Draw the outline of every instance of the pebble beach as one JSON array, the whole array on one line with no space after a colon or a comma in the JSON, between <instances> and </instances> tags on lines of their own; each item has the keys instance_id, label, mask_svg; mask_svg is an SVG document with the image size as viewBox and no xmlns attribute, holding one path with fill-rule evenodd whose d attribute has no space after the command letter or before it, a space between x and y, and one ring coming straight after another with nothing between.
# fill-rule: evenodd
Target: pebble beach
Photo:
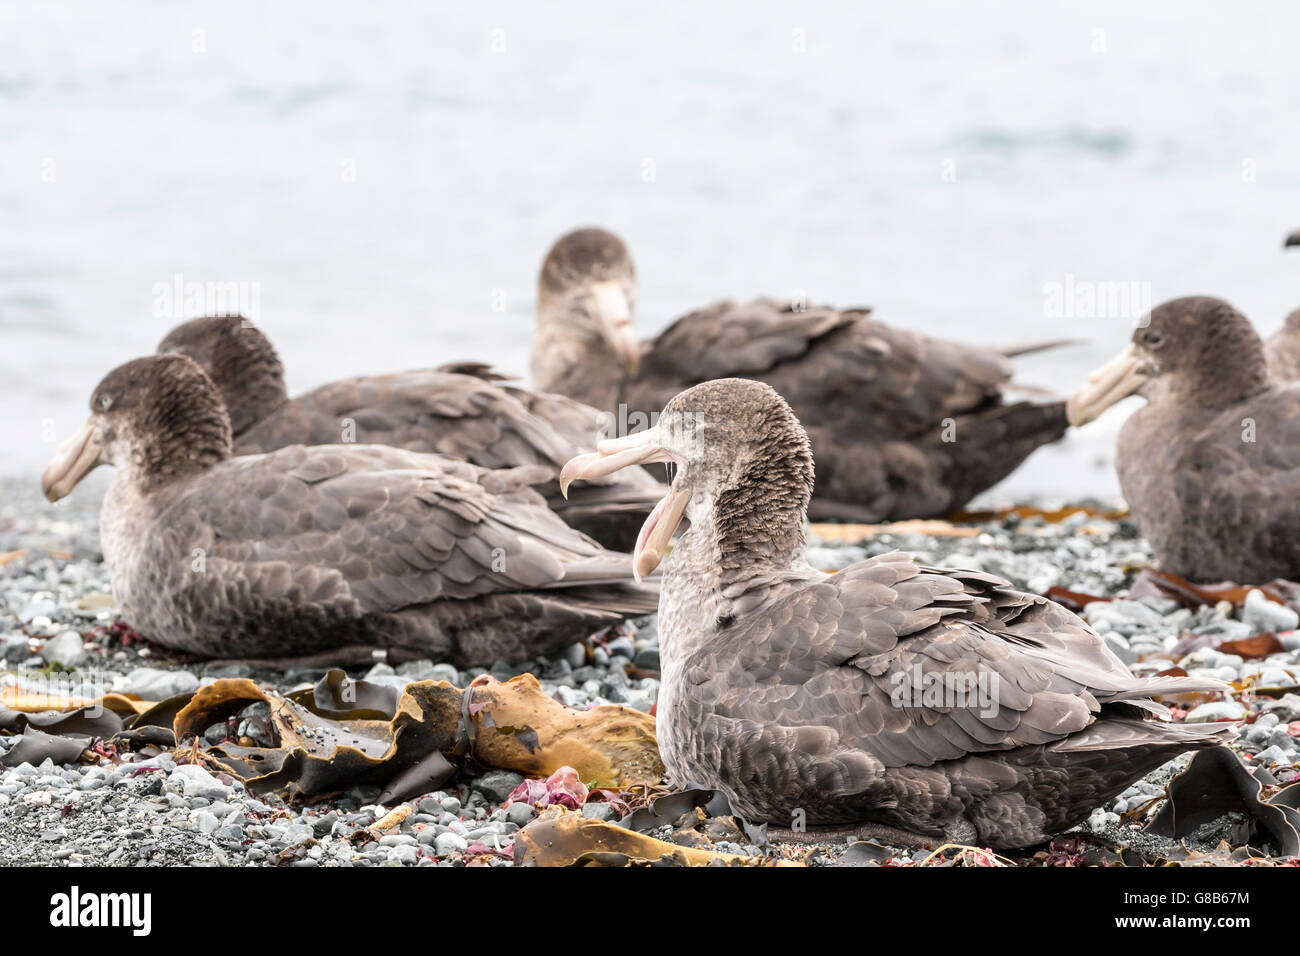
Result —
<instances>
[{"instance_id":1,"label":"pebble beach","mask_svg":"<svg viewBox=\"0 0 1300 956\"><path fill-rule=\"evenodd\" d=\"M74 763L13 764L2 756L15 737L0 736L0 857L12 863L41 865L410 866L515 865L515 837L547 801L547 787L527 788L520 773L465 764L445 787L389 806L377 805L380 788L362 785L320 801L288 804L273 794L253 794L239 781L185 760L184 748L148 755L88 750ZM825 572L898 547L933 563L984 570L1041 595L1054 588L1105 599L1083 603L1081 613L1122 660L1141 676L1179 666L1189 674L1229 680L1232 692L1172 705L1175 721L1243 721L1233 748L1268 789L1300 778L1300 614L1255 590L1241 602L1194 607L1162 595L1126 596L1152 557L1128 517L1106 517L1113 503L1087 502L1056 520L1013 512L952 524L905 523L856 541L851 530L817 525L809 537L808 560ZM31 483L6 480L0 491L0 687L13 692L59 679L76 694L122 693L156 701L224 678L245 677L284 693L319 681L325 667L278 670L247 662L206 662L180 657L136 637L120 619L98 548L97 495L91 486L58 510L46 506ZM658 695L658 638L653 615L604 632L551 658L463 671L432 661L389 662L382 651L350 675L394 687L432 678L464 687L482 673L503 681L523 672L537 676L546 695L572 709L607 703L650 713ZM1186 765L1190 755L1159 768L1037 854L980 861L1052 866L1079 862L1087 847L1142 854L1147 861L1195 852L1212 859L1241 821L1229 813L1176 844L1142 829L1159 813L1168 782ZM741 856L830 866L862 862L845 844L776 844L739 832L714 841L715 850ZM576 805L585 817L618 823L630 807L582 789ZM258 741L268 731L254 706L234 726L214 725L205 735L213 744L229 734ZM870 864L933 865L932 851L885 846L868 855ZM1218 648L1270 634L1271 642L1246 656ZM653 835L686 845L670 824ZM1255 851L1253 863L1281 862Z\"/></svg>"}]
</instances>

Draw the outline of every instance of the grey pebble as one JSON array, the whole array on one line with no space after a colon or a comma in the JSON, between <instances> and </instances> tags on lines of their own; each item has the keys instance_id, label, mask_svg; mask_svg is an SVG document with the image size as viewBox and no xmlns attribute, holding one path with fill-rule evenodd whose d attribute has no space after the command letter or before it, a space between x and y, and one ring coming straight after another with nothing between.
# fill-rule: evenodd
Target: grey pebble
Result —
<instances>
[{"instance_id":1,"label":"grey pebble","mask_svg":"<svg viewBox=\"0 0 1300 956\"><path fill-rule=\"evenodd\" d=\"M535 810L531 805L524 803L514 803L505 809L505 816L508 822L512 823L519 827L523 827L535 817Z\"/></svg>"},{"instance_id":2,"label":"grey pebble","mask_svg":"<svg viewBox=\"0 0 1300 956\"><path fill-rule=\"evenodd\" d=\"M523 783L524 777L517 773L501 770L495 770L487 773L474 782L473 788L481 793L492 803L503 803L515 789Z\"/></svg>"},{"instance_id":3,"label":"grey pebble","mask_svg":"<svg viewBox=\"0 0 1300 956\"><path fill-rule=\"evenodd\" d=\"M437 836L435 843L436 852L440 856L446 856L467 849L468 843L465 838L453 832L446 832Z\"/></svg>"},{"instance_id":4,"label":"grey pebble","mask_svg":"<svg viewBox=\"0 0 1300 956\"><path fill-rule=\"evenodd\" d=\"M81 635L77 631L67 630L46 641L40 652L41 658L48 664L58 663L74 668L84 662L87 656Z\"/></svg>"},{"instance_id":5,"label":"grey pebble","mask_svg":"<svg viewBox=\"0 0 1300 956\"><path fill-rule=\"evenodd\" d=\"M117 692L135 694L146 700L156 700L160 701L178 694L191 692L197 689L199 685L198 679L194 674L184 670L169 671L150 668L137 668L114 682L113 689Z\"/></svg>"}]
</instances>

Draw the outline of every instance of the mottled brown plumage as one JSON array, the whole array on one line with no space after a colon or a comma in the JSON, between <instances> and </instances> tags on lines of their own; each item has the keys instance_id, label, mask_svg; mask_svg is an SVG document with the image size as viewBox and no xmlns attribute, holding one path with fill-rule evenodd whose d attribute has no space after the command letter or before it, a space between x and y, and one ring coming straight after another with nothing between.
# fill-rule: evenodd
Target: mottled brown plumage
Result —
<instances>
[{"instance_id":1,"label":"mottled brown plumage","mask_svg":"<svg viewBox=\"0 0 1300 956\"><path fill-rule=\"evenodd\" d=\"M724 301L684 316L654 338L638 344L630 326L637 284L630 256L621 239L601 229L582 229L562 237L548 253L540 273L538 323L532 358L534 385L618 414L620 403L633 412L652 414L686 386L730 375L767 381L791 403L811 438L820 473L811 513L817 519L873 520L939 516L961 507L974 496L1005 477L1038 446L1062 437L1066 427L1063 403L1004 402L1011 371L1007 355L993 349L965 346L882 325L864 309L807 308L796 312L791 303L762 298L742 305Z\"/></svg>"},{"instance_id":2,"label":"mottled brown plumage","mask_svg":"<svg viewBox=\"0 0 1300 956\"><path fill-rule=\"evenodd\" d=\"M1197 581L1259 582L1300 576L1300 385L1276 382L1269 373L1261 340L1249 321L1226 302L1210 297L1185 297L1162 304L1134 332L1130 345L1069 402L1074 420L1081 425L1124 396L1138 392L1148 400L1127 419L1117 441L1116 464L1122 492L1163 569Z\"/></svg>"},{"instance_id":3,"label":"mottled brown plumage","mask_svg":"<svg viewBox=\"0 0 1300 956\"><path fill-rule=\"evenodd\" d=\"M241 316L205 316L187 321L176 327L164 338L157 351L161 353L181 353L194 359L218 387L230 418L232 435L237 439L259 422L265 420L288 402L283 366L278 355L265 335L252 323Z\"/></svg>"},{"instance_id":4,"label":"mottled brown plumage","mask_svg":"<svg viewBox=\"0 0 1300 956\"><path fill-rule=\"evenodd\" d=\"M554 516L532 486L553 481L553 471L537 466L492 470L442 456L377 445L290 446L266 454L231 458L229 422L216 389L201 369L185 355L165 355L135 360L111 372L93 393L89 423L52 462L42 482L51 501L66 494L89 469L106 462L120 470L101 510L102 545L117 600L127 621L152 641L206 657L278 657L355 646L403 648L463 666L526 658L557 649L625 616L653 612L658 588L631 583L628 556L607 551Z\"/></svg>"},{"instance_id":5,"label":"mottled brown plumage","mask_svg":"<svg viewBox=\"0 0 1300 956\"><path fill-rule=\"evenodd\" d=\"M542 465L557 471L569 457L594 445L606 424L596 411L560 396L536 395L500 384L485 366L467 365L352 378L324 385L290 400L286 392L281 362L265 334L240 317L204 317L178 325L160 344L159 353L185 353L208 372L232 413L235 455L258 454L297 444L367 443L442 454L488 468ZM664 489L648 474L628 473L581 491L570 501L563 500L553 482L538 488L566 522L610 547L630 549L641 521Z\"/></svg>"},{"instance_id":6,"label":"mottled brown plumage","mask_svg":"<svg viewBox=\"0 0 1300 956\"><path fill-rule=\"evenodd\" d=\"M1226 687L1218 681L1135 677L1084 622L1063 607L984 573L925 567L903 552L890 552L826 576L803 560L805 512L813 492L813 463L808 440L788 405L766 384L734 379L694 386L669 401L655 429L569 462L564 481L647 460L672 460L680 465L671 492L688 496L689 529L665 560L659 624L663 673L657 714L659 749L674 779L720 788L741 813L788 828L802 816L809 825L878 824L917 834L1009 848L1036 844L1073 825L1150 770L1187 749L1212 745L1232 735L1225 727L1178 726L1145 718L1164 712L1151 695ZM638 549L654 548L668 534L653 517ZM927 682L946 682L957 697L926 697Z\"/></svg>"}]
</instances>

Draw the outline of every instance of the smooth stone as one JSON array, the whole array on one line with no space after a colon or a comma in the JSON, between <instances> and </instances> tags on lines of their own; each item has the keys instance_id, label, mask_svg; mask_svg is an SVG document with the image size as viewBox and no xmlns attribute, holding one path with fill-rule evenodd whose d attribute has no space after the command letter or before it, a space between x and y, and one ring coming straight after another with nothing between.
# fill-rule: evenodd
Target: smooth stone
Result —
<instances>
[{"instance_id":1,"label":"smooth stone","mask_svg":"<svg viewBox=\"0 0 1300 956\"><path fill-rule=\"evenodd\" d=\"M167 779L170 786L181 791L188 798L203 797L209 799L222 798L230 794L231 788L218 780L202 767L195 765L181 765L172 770Z\"/></svg>"},{"instance_id":2,"label":"smooth stone","mask_svg":"<svg viewBox=\"0 0 1300 956\"><path fill-rule=\"evenodd\" d=\"M1199 705L1188 713L1185 719L1185 723L1194 723L1213 722L1223 720L1237 720L1245 717L1246 711L1242 705L1234 701L1216 701Z\"/></svg>"},{"instance_id":3,"label":"smooth stone","mask_svg":"<svg viewBox=\"0 0 1300 956\"><path fill-rule=\"evenodd\" d=\"M444 664L437 664L432 668L428 679L434 681L444 681L455 686L461 686L459 673L455 667L451 665L443 663Z\"/></svg>"},{"instance_id":4,"label":"smooth stone","mask_svg":"<svg viewBox=\"0 0 1300 956\"><path fill-rule=\"evenodd\" d=\"M408 845L403 845L395 848L390 854L389 861L404 865L414 865L419 861L420 857L419 851L416 846Z\"/></svg>"},{"instance_id":5,"label":"smooth stone","mask_svg":"<svg viewBox=\"0 0 1300 956\"><path fill-rule=\"evenodd\" d=\"M432 661L424 659L401 663L396 669L397 674L408 678L412 681L422 681L429 680L434 671L434 665Z\"/></svg>"},{"instance_id":6,"label":"smooth stone","mask_svg":"<svg viewBox=\"0 0 1300 956\"><path fill-rule=\"evenodd\" d=\"M60 663L69 667L75 667L83 662L87 656L81 635L77 631L69 630L61 633L47 641L40 652L41 658L48 664Z\"/></svg>"},{"instance_id":7,"label":"smooth stone","mask_svg":"<svg viewBox=\"0 0 1300 956\"><path fill-rule=\"evenodd\" d=\"M21 634L9 634L0 639L0 658L15 662L26 660L30 655L28 638Z\"/></svg>"},{"instance_id":8,"label":"smooth stone","mask_svg":"<svg viewBox=\"0 0 1300 956\"><path fill-rule=\"evenodd\" d=\"M581 811L583 817L587 819L594 819L608 822L618 820L620 817L610 804L606 802L590 802L583 805Z\"/></svg>"},{"instance_id":9,"label":"smooth stone","mask_svg":"<svg viewBox=\"0 0 1300 956\"><path fill-rule=\"evenodd\" d=\"M1261 708L1266 715L1275 715L1278 720L1289 723L1296 720L1300 720L1300 695L1289 693L1282 697L1264 704Z\"/></svg>"},{"instance_id":10,"label":"smooth stone","mask_svg":"<svg viewBox=\"0 0 1300 956\"><path fill-rule=\"evenodd\" d=\"M1276 604L1268 600L1260 589L1252 589L1248 594L1242 610L1242 620L1251 626L1254 633L1290 631L1300 627L1300 613L1284 605Z\"/></svg>"},{"instance_id":11,"label":"smooth stone","mask_svg":"<svg viewBox=\"0 0 1300 956\"><path fill-rule=\"evenodd\" d=\"M514 803L505 809L506 821L520 827L527 825L535 817L535 810L531 805L524 803Z\"/></svg>"},{"instance_id":12,"label":"smooth stone","mask_svg":"<svg viewBox=\"0 0 1300 956\"><path fill-rule=\"evenodd\" d=\"M578 690L561 685L556 689L556 695L563 705L571 708L584 706L589 702L586 694Z\"/></svg>"},{"instance_id":13,"label":"smooth stone","mask_svg":"<svg viewBox=\"0 0 1300 956\"><path fill-rule=\"evenodd\" d=\"M473 788L484 795L490 802L499 804L505 801L515 789L523 783L524 777L517 773L501 770L494 770L485 774L473 783Z\"/></svg>"},{"instance_id":14,"label":"smooth stone","mask_svg":"<svg viewBox=\"0 0 1300 956\"><path fill-rule=\"evenodd\" d=\"M632 642L630 638L626 636L621 636L609 642L606 648L611 657L622 657L628 660L632 660L635 656L635 650Z\"/></svg>"},{"instance_id":15,"label":"smooth stone","mask_svg":"<svg viewBox=\"0 0 1300 956\"><path fill-rule=\"evenodd\" d=\"M1277 763L1282 763L1291 764L1292 761L1289 755L1280 748L1276 746L1272 746L1258 753L1254 759L1261 764L1266 765Z\"/></svg>"},{"instance_id":16,"label":"smooth stone","mask_svg":"<svg viewBox=\"0 0 1300 956\"><path fill-rule=\"evenodd\" d=\"M146 700L160 701L179 694L192 692L198 688L199 682L195 675L187 671L168 671L151 668L137 668L126 675L115 680L113 686L115 691L135 694Z\"/></svg>"},{"instance_id":17,"label":"smooth stone","mask_svg":"<svg viewBox=\"0 0 1300 956\"><path fill-rule=\"evenodd\" d=\"M313 829L310 825L299 823L293 823L284 828L282 838L285 843L293 845L304 843L308 840L313 838L315 834Z\"/></svg>"},{"instance_id":18,"label":"smooth stone","mask_svg":"<svg viewBox=\"0 0 1300 956\"><path fill-rule=\"evenodd\" d=\"M467 849L468 843L464 837L450 831L440 834L435 840L435 850L439 856L446 856Z\"/></svg>"}]
</instances>

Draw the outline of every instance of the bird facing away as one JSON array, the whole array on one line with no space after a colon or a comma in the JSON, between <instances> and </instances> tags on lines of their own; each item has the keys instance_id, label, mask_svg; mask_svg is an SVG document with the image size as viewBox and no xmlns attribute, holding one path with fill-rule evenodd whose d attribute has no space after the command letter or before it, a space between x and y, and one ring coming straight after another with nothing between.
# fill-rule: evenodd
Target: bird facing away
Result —
<instances>
[{"instance_id":1,"label":"bird facing away","mask_svg":"<svg viewBox=\"0 0 1300 956\"><path fill-rule=\"evenodd\" d=\"M159 353L181 353L195 360L216 384L231 415L234 455L265 453L295 444L312 445L351 442L387 445L418 452L445 454L490 469L542 464L557 473L567 459L594 446L603 422L596 411L561 396L534 395L498 384L484 366L459 366L476 374L430 369L352 378L327 384L292 399L288 398L281 361L265 333L237 315L191 319L172 330L159 345ZM609 547L630 549L637 529L664 488L648 474L628 472L566 503L554 482L537 487L566 522Z\"/></svg>"},{"instance_id":2,"label":"bird facing away","mask_svg":"<svg viewBox=\"0 0 1300 956\"><path fill-rule=\"evenodd\" d=\"M767 384L731 378L691 387L668 402L654 428L609 442L565 465L563 483L648 461L672 461L679 467L669 493L646 521L634 557L639 574L663 563L659 624L662 667L657 736L663 761L675 779L723 789L740 813L786 827L802 813L810 825L881 825L922 838L944 838L1007 848L1031 846L1072 825L1146 773L1185 750L1212 745L1233 734L1222 727L1180 726L1146 718L1164 712L1151 695L1227 687L1214 680L1135 677L1082 620L1061 606L982 572L927 567L898 550L860 562L827 577L804 560L804 516L813 492L813 459L807 437L787 403ZM669 554L666 547L683 514L691 524Z\"/></svg>"},{"instance_id":3,"label":"bird facing away","mask_svg":"<svg viewBox=\"0 0 1300 956\"><path fill-rule=\"evenodd\" d=\"M538 318L532 356L533 383L540 389L563 393L597 408L617 412L620 405L647 416L683 389L706 380L732 376L767 381L791 402L812 440L820 475L811 508L813 519L878 520L941 516L959 508L1003 478L1040 445L1061 438L1067 426L1063 403L1004 402L1011 371L1007 353L933 339L876 322L866 309L797 308L792 304L762 298L742 305L722 301L680 318L655 338L638 343L631 323L637 281L628 249L616 235L590 227L562 236L548 252L540 272Z\"/></svg>"},{"instance_id":4,"label":"bird facing away","mask_svg":"<svg viewBox=\"0 0 1300 956\"><path fill-rule=\"evenodd\" d=\"M136 359L110 372L93 392L89 421L58 452L41 479L48 500L63 498L93 467L109 463L119 471L101 506L101 543L117 601L130 625L160 644L202 657L284 657L357 647L403 648L463 666L531 657L566 645L626 616L654 611L658 587L633 584L629 556L606 551L554 515L530 485L552 479L546 468L487 469L450 458L378 445L291 446L263 455L230 457L230 421L214 384L194 361L178 354Z\"/></svg>"},{"instance_id":5,"label":"bird facing away","mask_svg":"<svg viewBox=\"0 0 1300 956\"><path fill-rule=\"evenodd\" d=\"M1300 386L1272 380L1262 344L1252 324L1228 303L1208 296L1177 298L1157 306L1133 333L1130 345L1094 374L1068 402L1072 423L1081 426L1127 395L1138 393L1147 399L1123 424L1117 441L1116 466L1123 495L1163 569L1193 580L1256 583L1300 576Z\"/></svg>"}]
</instances>

